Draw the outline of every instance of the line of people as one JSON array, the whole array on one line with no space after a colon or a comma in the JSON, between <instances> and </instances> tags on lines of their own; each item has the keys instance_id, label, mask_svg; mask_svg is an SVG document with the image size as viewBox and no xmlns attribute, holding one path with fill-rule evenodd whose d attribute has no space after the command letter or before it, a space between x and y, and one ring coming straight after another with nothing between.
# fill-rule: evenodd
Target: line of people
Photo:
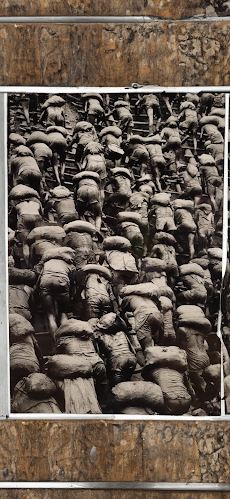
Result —
<instances>
[{"instance_id":1,"label":"line of people","mask_svg":"<svg viewBox=\"0 0 230 499\"><path fill-rule=\"evenodd\" d=\"M224 279L223 279L221 307L222 315L222 336L223 342L222 346L223 352L223 364L224 382L224 386L225 408L226 414L230 414L230 326L230 313L229 315L230 308L230 304L229 300L230 296L230 277L229 254L229 242L228 243L228 249L226 262ZM229 240L230 232L230 192L229 188L230 182L229 174L230 168L230 128L229 126L228 137L228 242Z\"/></svg>"},{"instance_id":2,"label":"line of people","mask_svg":"<svg viewBox=\"0 0 230 499\"><path fill-rule=\"evenodd\" d=\"M90 93L81 95L81 105L76 112L76 121L72 133L65 127L73 97L52 95L42 104L40 117L32 132L21 135L11 126L9 137L9 301L12 412L34 412L216 415L220 415L220 342L216 333L222 273L222 214L224 139L224 97L220 94L180 94L104 95ZM36 333L36 314L41 307L50 350L48 355L44 355ZM66 181L67 151L74 152L71 182ZM49 170L53 168L53 180L48 177ZM12 124L14 111L9 109Z\"/></svg>"}]
</instances>

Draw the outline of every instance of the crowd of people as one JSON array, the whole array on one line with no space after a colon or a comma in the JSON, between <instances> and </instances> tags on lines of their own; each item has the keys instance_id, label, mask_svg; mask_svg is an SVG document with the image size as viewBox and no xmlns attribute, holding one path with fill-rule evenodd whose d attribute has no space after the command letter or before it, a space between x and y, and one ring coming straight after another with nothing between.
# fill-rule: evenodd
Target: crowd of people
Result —
<instances>
[{"instance_id":1,"label":"crowd of people","mask_svg":"<svg viewBox=\"0 0 230 499\"><path fill-rule=\"evenodd\" d=\"M222 93L133 94L9 94L8 152L9 188L9 321L12 412L27 413L121 414L136 415L220 415L221 347L217 331L222 273L223 175L224 163L225 98Z\"/></svg>"},{"instance_id":2,"label":"crowd of people","mask_svg":"<svg viewBox=\"0 0 230 499\"><path fill-rule=\"evenodd\" d=\"M221 295L221 299L222 307L221 305L222 319L222 337L223 341L222 345L223 355L223 364L224 386L225 412L226 414L230 414L230 276L229 253L230 222L230 178L229 174L230 170L230 124L229 122L228 141L228 201L227 205L228 213L228 248L226 257L226 261L224 261L225 271Z\"/></svg>"}]
</instances>

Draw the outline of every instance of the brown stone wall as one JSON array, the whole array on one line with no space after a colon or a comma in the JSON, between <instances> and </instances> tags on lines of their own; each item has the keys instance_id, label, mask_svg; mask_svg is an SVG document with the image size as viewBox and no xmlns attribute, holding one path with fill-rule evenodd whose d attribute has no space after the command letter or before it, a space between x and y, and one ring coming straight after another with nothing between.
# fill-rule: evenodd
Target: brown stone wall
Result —
<instances>
[{"instance_id":1,"label":"brown stone wall","mask_svg":"<svg viewBox=\"0 0 230 499\"><path fill-rule=\"evenodd\" d=\"M230 21L218 21L158 22L142 24L0 24L0 85L89 86L129 86L134 82L164 86L219 85L230 85Z\"/></svg>"},{"instance_id":2,"label":"brown stone wall","mask_svg":"<svg viewBox=\"0 0 230 499\"><path fill-rule=\"evenodd\" d=\"M86 482L95 481L132 481L208 483L228 483L230 460L229 448L230 426L228 422L180 421L147 421L143 422L125 421L114 422L110 421L9 421L1 422L0 427L1 436L0 443L0 481L32 481L75 482L82 481Z\"/></svg>"},{"instance_id":3,"label":"brown stone wall","mask_svg":"<svg viewBox=\"0 0 230 499\"><path fill-rule=\"evenodd\" d=\"M64 496L67 499L139 499L229 499L229 493L227 492L222 493L218 492L209 492L211 493L203 492L174 492L136 491L132 490L128 491L114 490L48 490L21 489L17 490L0 490L0 499L63 499Z\"/></svg>"},{"instance_id":4,"label":"brown stone wall","mask_svg":"<svg viewBox=\"0 0 230 499\"><path fill-rule=\"evenodd\" d=\"M23 0L2 0L0 7L0 16L39 16L43 15L50 16L69 16L78 15L105 16L144 15L170 18L174 19L185 18L196 15L205 15L211 3L209 0L195 0L191 1L183 0L116 0L112 2L105 0L100 0L92 2L89 0L65 0L61 1L53 0L35 0L32 2L26 2Z\"/></svg>"},{"instance_id":5,"label":"brown stone wall","mask_svg":"<svg viewBox=\"0 0 230 499\"><path fill-rule=\"evenodd\" d=\"M175 492L137 491L132 490L128 491L114 490L44 490L21 489L17 490L0 490L0 499L63 499L64 496L67 499L139 499L229 499L229 493L227 492L219 493L221 492L209 492L211 493L203 492Z\"/></svg>"}]
</instances>

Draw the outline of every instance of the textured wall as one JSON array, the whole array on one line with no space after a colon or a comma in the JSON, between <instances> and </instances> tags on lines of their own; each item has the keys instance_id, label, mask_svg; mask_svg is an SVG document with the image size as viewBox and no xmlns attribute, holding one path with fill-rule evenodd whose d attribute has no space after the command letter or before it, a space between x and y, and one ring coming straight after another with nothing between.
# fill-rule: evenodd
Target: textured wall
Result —
<instances>
[{"instance_id":1,"label":"textured wall","mask_svg":"<svg viewBox=\"0 0 230 499\"><path fill-rule=\"evenodd\" d=\"M104 490L97 491L95 490L42 490L21 489L17 490L1 490L0 495L1 499L63 499L64 496L67 499L138 499L229 499L229 493L225 492L221 494L217 492L205 493L192 492L186 493L176 492L172 493L170 492L138 491Z\"/></svg>"},{"instance_id":2,"label":"textured wall","mask_svg":"<svg viewBox=\"0 0 230 499\"><path fill-rule=\"evenodd\" d=\"M0 495L1 499L63 499L64 496L67 499L138 499L229 499L229 493L220 493L216 492L206 493L191 492L187 493L175 492L174 493L168 492L140 491L102 490L98 491L94 490L42 490L20 489L18 490L1 490Z\"/></svg>"},{"instance_id":3,"label":"textured wall","mask_svg":"<svg viewBox=\"0 0 230 499\"><path fill-rule=\"evenodd\" d=\"M230 85L230 21L170 22L165 21L142 24L67 24L0 24L0 85L42 85L65 86L85 85L92 86L130 86L132 82L169 86L196 85Z\"/></svg>"},{"instance_id":4,"label":"textured wall","mask_svg":"<svg viewBox=\"0 0 230 499\"><path fill-rule=\"evenodd\" d=\"M8 421L0 423L0 481L121 481L190 482L212 482L228 483L230 460L229 447L230 427L229 423L221 422L207 422L149 421L141 422L77 421Z\"/></svg>"},{"instance_id":5,"label":"textured wall","mask_svg":"<svg viewBox=\"0 0 230 499\"><path fill-rule=\"evenodd\" d=\"M220 9L218 7L218 1L211 2L210 0L195 0L191 1L181 0L117 0L110 2L107 0L100 0L92 2L89 0L84 1L80 0L35 0L32 2L25 2L25 0L2 0L0 7L0 16L26 15L32 15L53 15L60 16L73 15L90 15L94 16L103 15L144 15L173 18L172 19L192 16L197 15L205 15L206 13L213 13L213 8L210 12L210 7L211 3L216 4L217 14Z\"/></svg>"}]
</instances>

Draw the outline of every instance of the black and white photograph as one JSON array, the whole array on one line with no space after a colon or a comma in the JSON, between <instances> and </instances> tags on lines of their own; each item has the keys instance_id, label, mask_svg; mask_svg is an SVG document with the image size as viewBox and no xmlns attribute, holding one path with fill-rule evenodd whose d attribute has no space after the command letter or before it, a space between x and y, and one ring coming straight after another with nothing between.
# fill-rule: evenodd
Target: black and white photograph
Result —
<instances>
[{"instance_id":1,"label":"black and white photograph","mask_svg":"<svg viewBox=\"0 0 230 499\"><path fill-rule=\"evenodd\" d=\"M200 417L221 415L221 339L218 326L222 280L223 203L225 130L225 94L220 92L153 92L133 91L70 93L8 93L7 153L8 175L8 263L11 413L35 414L117 415L136 416L189 416Z\"/></svg>"}]
</instances>

